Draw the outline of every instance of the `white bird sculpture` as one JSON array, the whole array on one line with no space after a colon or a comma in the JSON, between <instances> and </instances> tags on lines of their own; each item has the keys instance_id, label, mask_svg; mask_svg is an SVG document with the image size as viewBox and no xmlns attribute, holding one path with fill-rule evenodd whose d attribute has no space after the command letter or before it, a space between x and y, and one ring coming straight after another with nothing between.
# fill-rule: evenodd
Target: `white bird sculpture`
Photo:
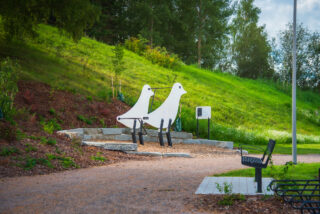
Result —
<instances>
[{"instance_id":1,"label":"white bird sculpture","mask_svg":"<svg viewBox=\"0 0 320 214\"><path fill-rule=\"evenodd\" d=\"M138 118L142 119L143 117L144 116L148 114L149 103L150 97L154 95L153 91L152 91L150 86L146 84L143 87L139 98L135 105L127 112L121 115L117 116L117 121L121 123L127 127L132 128L133 128L134 120L135 119L127 119L130 118ZM140 128L140 124L139 121L137 121L136 126L136 128Z\"/></svg>"},{"instance_id":2,"label":"white bird sculpture","mask_svg":"<svg viewBox=\"0 0 320 214\"><path fill-rule=\"evenodd\" d=\"M171 123L172 125L178 113L178 109L181 96L187 92L185 91L180 83L175 83L173 86L169 95L162 105L152 112L148 114L144 117L144 122L147 123L152 126L158 128L160 128L161 121L162 119L164 120L163 127L166 128L168 127L169 119L172 119Z\"/></svg>"}]
</instances>

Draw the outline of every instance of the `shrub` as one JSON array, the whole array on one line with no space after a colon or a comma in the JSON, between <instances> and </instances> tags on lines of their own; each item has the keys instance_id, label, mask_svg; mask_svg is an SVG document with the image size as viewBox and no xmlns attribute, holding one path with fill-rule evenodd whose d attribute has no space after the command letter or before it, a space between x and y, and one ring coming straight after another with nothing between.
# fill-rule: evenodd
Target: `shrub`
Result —
<instances>
[{"instance_id":1,"label":"shrub","mask_svg":"<svg viewBox=\"0 0 320 214\"><path fill-rule=\"evenodd\" d=\"M12 123L6 122L1 122L0 120L0 139L3 139L8 141L11 142L15 141L17 138L17 131L16 126L11 124Z\"/></svg>"},{"instance_id":2,"label":"shrub","mask_svg":"<svg viewBox=\"0 0 320 214\"><path fill-rule=\"evenodd\" d=\"M17 85L20 68L18 64L14 61L12 61L9 57L1 62L0 63L0 92L1 90L0 97L0 109L3 115L0 115L0 117L4 117L7 120L12 120L14 115L13 106L14 99L16 94L18 91L18 87Z\"/></svg>"},{"instance_id":3,"label":"shrub","mask_svg":"<svg viewBox=\"0 0 320 214\"><path fill-rule=\"evenodd\" d=\"M144 53L145 58L152 62L152 63L160 65L160 66L172 69L173 69L179 66L180 60L176 54L169 54L165 47L158 47L152 48L149 46L148 45L145 53L145 55Z\"/></svg>"},{"instance_id":4,"label":"shrub","mask_svg":"<svg viewBox=\"0 0 320 214\"><path fill-rule=\"evenodd\" d=\"M48 139L46 143L48 145L53 146L57 144L55 143L57 143L55 139Z\"/></svg>"},{"instance_id":5,"label":"shrub","mask_svg":"<svg viewBox=\"0 0 320 214\"><path fill-rule=\"evenodd\" d=\"M55 118L53 119L52 119L46 122L44 120L40 121L40 123L43 127L43 130L49 134L51 134L54 132L52 131L61 130L61 126L60 125Z\"/></svg>"},{"instance_id":6,"label":"shrub","mask_svg":"<svg viewBox=\"0 0 320 214\"><path fill-rule=\"evenodd\" d=\"M125 43L125 47L129 50L134 52L142 56L143 56L154 64L157 64L163 67L169 68L171 69L175 69L181 64L181 60L179 59L178 55L174 54L170 54L166 49L165 47L160 47L158 46L153 48L147 45L148 41L140 36L139 38L132 37L126 40Z\"/></svg>"},{"instance_id":7,"label":"shrub","mask_svg":"<svg viewBox=\"0 0 320 214\"><path fill-rule=\"evenodd\" d=\"M61 164L63 168L78 167L75 163L71 157L60 157L59 160L61 160Z\"/></svg>"},{"instance_id":8,"label":"shrub","mask_svg":"<svg viewBox=\"0 0 320 214\"><path fill-rule=\"evenodd\" d=\"M104 156L103 157L99 151L95 156L91 156L91 159L96 161L100 161L103 162L107 160Z\"/></svg>"},{"instance_id":9,"label":"shrub","mask_svg":"<svg viewBox=\"0 0 320 214\"><path fill-rule=\"evenodd\" d=\"M139 35L139 38L133 37L131 37L125 41L125 45L126 49L127 49L140 55L143 55L145 51L147 46L148 40L144 38Z\"/></svg>"},{"instance_id":10,"label":"shrub","mask_svg":"<svg viewBox=\"0 0 320 214\"><path fill-rule=\"evenodd\" d=\"M56 116L56 112L54 108L50 108L49 113L50 114L54 116L55 114Z\"/></svg>"},{"instance_id":11,"label":"shrub","mask_svg":"<svg viewBox=\"0 0 320 214\"><path fill-rule=\"evenodd\" d=\"M8 156L12 154L20 154L20 150L14 147L4 147L1 149L0 156Z\"/></svg>"},{"instance_id":12,"label":"shrub","mask_svg":"<svg viewBox=\"0 0 320 214\"><path fill-rule=\"evenodd\" d=\"M92 119L87 118L82 115L78 115L77 118L77 119L86 123L89 125L92 125L93 123Z\"/></svg>"},{"instance_id":13,"label":"shrub","mask_svg":"<svg viewBox=\"0 0 320 214\"><path fill-rule=\"evenodd\" d=\"M27 148L26 146L25 150L27 152L37 151L38 149L29 144L26 144Z\"/></svg>"}]
</instances>

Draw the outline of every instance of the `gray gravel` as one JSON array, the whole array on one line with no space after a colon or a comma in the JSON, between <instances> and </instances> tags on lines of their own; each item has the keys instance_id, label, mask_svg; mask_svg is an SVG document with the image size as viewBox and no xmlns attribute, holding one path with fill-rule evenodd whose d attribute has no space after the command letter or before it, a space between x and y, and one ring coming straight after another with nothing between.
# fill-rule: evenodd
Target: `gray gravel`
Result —
<instances>
[{"instance_id":1,"label":"gray gravel","mask_svg":"<svg viewBox=\"0 0 320 214\"><path fill-rule=\"evenodd\" d=\"M226 156L211 157L183 158L156 158L150 161L130 161L107 166L98 167L68 171L46 175L27 177L5 178L0 180L0 213L190 213L184 207L184 203L185 199L194 197L194 192L205 176L228 171L244 167L240 163L240 155L228 155ZM300 155L298 157L300 162L320 162L320 155ZM283 155L273 155L275 164L284 163L291 160L291 156Z\"/></svg>"}]
</instances>

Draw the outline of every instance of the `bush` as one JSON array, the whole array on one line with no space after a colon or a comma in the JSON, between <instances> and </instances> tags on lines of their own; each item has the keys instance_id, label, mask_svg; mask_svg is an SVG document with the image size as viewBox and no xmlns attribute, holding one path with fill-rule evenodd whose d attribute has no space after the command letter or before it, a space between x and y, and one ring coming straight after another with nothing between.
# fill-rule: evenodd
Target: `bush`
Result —
<instances>
[{"instance_id":1,"label":"bush","mask_svg":"<svg viewBox=\"0 0 320 214\"><path fill-rule=\"evenodd\" d=\"M3 139L8 141L11 142L15 141L17 138L17 131L16 126L11 124L12 123L6 122L1 122L0 120L0 139Z\"/></svg>"},{"instance_id":2,"label":"bush","mask_svg":"<svg viewBox=\"0 0 320 214\"><path fill-rule=\"evenodd\" d=\"M0 117L2 116L7 120L12 120L14 115L13 106L14 99L17 92L18 92L18 88L17 84L18 80L18 76L20 69L19 65L16 62L12 61L9 57L1 62L0 63L0 92L1 90L0 97L0 109L3 115L0 115Z\"/></svg>"},{"instance_id":3,"label":"bush","mask_svg":"<svg viewBox=\"0 0 320 214\"><path fill-rule=\"evenodd\" d=\"M40 121L40 123L43 127L43 130L49 134L51 134L54 132L52 131L61 130L61 126L60 125L56 120L57 119L52 119L46 122L44 120Z\"/></svg>"},{"instance_id":4,"label":"bush","mask_svg":"<svg viewBox=\"0 0 320 214\"><path fill-rule=\"evenodd\" d=\"M129 39L125 40L125 48L140 55L143 55L145 51L147 46L148 40L145 39L139 35L139 38L131 37Z\"/></svg>"},{"instance_id":5,"label":"bush","mask_svg":"<svg viewBox=\"0 0 320 214\"><path fill-rule=\"evenodd\" d=\"M14 147L4 147L1 149L0 156L8 156L12 154L20 154L20 150Z\"/></svg>"},{"instance_id":6,"label":"bush","mask_svg":"<svg viewBox=\"0 0 320 214\"><path fill-rule=\"evenodd\" d=\"M149 46L148 45L145 53L145 55L144 53L145 58L152 62L152 63L160 65L160 66L172 69L173 69L179 66L180 60L176 54L169 54L165 47L158 47L152 48Z\"/></svg>"},{"instance_id":7,"label":"bush","mask_svg":"<svg viewBox=\"0 0 320 214\"><path fill-rule=\"evenodd\" d=\"M48 139L46 143L48 145L53 146L57 144L55 143L57 143L55 139Z\"/></svg>"},{"instance_id":8,"label":"bush","mask_svg":"<svg viewBox=\"0 0 320 214\"><path fill-rule=\"evenodd\" d=\"M148 42L149 41L141 37L138 38L132 37L125 41L125 47L129 50L134 52L144 57L153 63L167 68L174 69L178 67L181 63L181 61L178 56L178 55L174 54L170 54L166 49L165 47L160 47L158 46L153 48L147 45Z\"/></svg>"}]
</instances>

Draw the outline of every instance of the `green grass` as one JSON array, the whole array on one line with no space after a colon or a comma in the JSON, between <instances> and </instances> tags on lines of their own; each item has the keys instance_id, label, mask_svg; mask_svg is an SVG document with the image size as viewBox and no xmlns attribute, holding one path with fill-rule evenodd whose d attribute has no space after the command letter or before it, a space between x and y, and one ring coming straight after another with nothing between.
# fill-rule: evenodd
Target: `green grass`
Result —
<instances>
[{"instance_id":1,"label":"green grass","mask_svg":"<svg viewBox=\"0 0 320 214\"><path fill-rule=\"evenodd\" d=\"M269 165L266 169L262 169L262 176L265 177L272 177L278 179L317 179L318 177L318 171L320 167L320 163L300 163L296 165L289 165L287 166L283 165L271 166ZM213 175L213 176L228 177L254 177L255 172L253 168L249 168L247 169L235 170L228 172L220 174ZM286 170L287 168L287 172L285 172Z\"/></svg>"},{"instance_id":2,"label":"green grass","mask_svg":"<svg viewBox=\"0 0 320 214\"><path fill-rule=\"evenodd\" d=\"M211 138L250 144L267 144L269 138L275 139L278 143L275 150L288 151L285 145L291 143L291 96L290 88L270 81L262 80L252 80L241 78L224 73L205 70L190 66L183 65L175 71L167 69L153 64L144 58L130 51L125 51L124 58L125 71L121 74L122 84L122 91L128 104L133 105L136 101L144 84L148 84L154 87L172 86L174 82L180 82L188 93L181 98L182 108L182 123L184 131L195 132L196 123L195 116L195 107L203 105L212 107L212 129ZM41 24L38 31L39 37L33 40L27 38L25 43L14 42L10 43L3 40L0 31L0 56L9 56L18 60L23 70L22 75L23 79L39 81L49 84L55 88L83 94L88 97L95 97L109 102L112 94L111 86L112 66L112 46L107 45L85 37L77 43L59 33L58 29ZM298 143L309 145L320 144L320 95L309 91L297 90L297 121ZM169 94L169 90L158 90L153 109L160 105ZM205 137L207 128L206 121L200 121L200 130L201 136Z\"/></svg>"},{"instance_id":3,"label":"green grass","mask_svg":"<svg viewBox=\"0 0 320 214\"><path fill-rule=\"evenodd\" d=\"M320 154L320 144L298 144L297 147L297 153L300 154ZM292 154L292 144L276 144L273 154ZM251 154L262 154L262 152L258 152L254 150L244 148ZM239 147L239 144L235 142L234 147ZM266 146L262 145L264 146L261 146L262 149L266 149Z\"/></svg>"}]
</instances>

